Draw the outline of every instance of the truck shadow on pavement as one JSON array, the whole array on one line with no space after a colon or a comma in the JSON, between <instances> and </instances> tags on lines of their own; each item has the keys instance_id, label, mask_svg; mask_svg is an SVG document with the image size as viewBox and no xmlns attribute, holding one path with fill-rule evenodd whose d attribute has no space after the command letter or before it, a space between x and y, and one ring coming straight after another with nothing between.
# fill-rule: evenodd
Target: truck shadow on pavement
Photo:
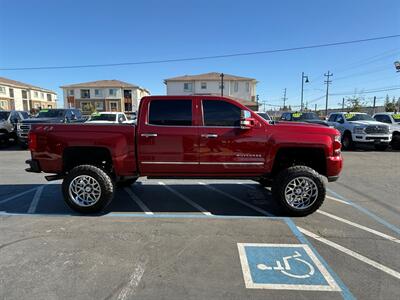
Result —
<instances>
[{"instance_id":1,"label":"truck shadow on pavement","mask_svg":"<svg viewBox=\"0 0 400 300\"><path fill-rule=\"evenodd\" d=\"M129 187L116 189L114 198L110 205L101 213L93 216L99 216L116 213L121 215L126 214L148 214L208 214L219 216L279 216L279 210L272 198L271 192L258 184L213 183L209 184L168 184L162 185L157 182L145 181L145 183L138 182ZM43 189L38 189L43 185L37 184L15 185L0 185L0 213L5 214L23 214L68 215L84 216L70 209L64 201L61 190L61 184L45 184Z\"/></svg>"}]
</instances>

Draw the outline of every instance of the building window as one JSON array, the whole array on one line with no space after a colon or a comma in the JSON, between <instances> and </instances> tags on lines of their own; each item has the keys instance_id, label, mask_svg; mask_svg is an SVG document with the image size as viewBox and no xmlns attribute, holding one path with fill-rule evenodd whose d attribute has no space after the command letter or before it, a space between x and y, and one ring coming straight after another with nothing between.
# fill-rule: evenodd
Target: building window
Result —
<instances>
[{"instance_id":1,"label":"building window","mask_svg":"<svg viewBox=\"0 0 400 300\"><path fill-rule=\"evenodd\" d=\"M26 90L22 90L21 92L22 96L22 99L27 99L28 98L27 95L27 91Z\"/></svg>"},{"instance_id":2,"label":"building window","mask_svg":"<svg viewBox=\"0 0 400 300\"><path fill-rule=\"evenodd\" d=\"M81 98L90 98L90 90L88 89L82 89L80 90L81 94Z\"/></svg>"},{"instance_id":3,"label":"building window","mask_svg":"<svg viewBox=\"0 0 400 300\"><path fill-rule=\"evenodd\" d=\"M1 86L0 87L0 92L1 94L5 94L6 92L6 91L5 87Z\"/></svg>"},{"instance_id":4,"label":"building window","mask_svg":"<svg viewBox=\"0 0 400 300\"><path fill-rule=\"evenodd\" d=\"M10 88L9 89L10 98L14 98L14 89Z\"/></svg>"},{"instance_id":5,"label":"building window","mask_svg":"<svg viewBox=\"0 0 400 300\"><path fill-rule=\"evenodd\" d=\"M47 94L47 101L51 101L52 100L51 95L52 94Z\"/></svg>"},{"instance_id":6,"label":"building window","mask_svg":"<svg viewBox=\"0 0 400 300\"><path fill-rule=\"evenodd\" d=\"M104 103L99 101L96 101L95 104L95 110L98 111L103 111L104 109Z\"/></svg>"},{"instance_id":7,"label":"building window","mask_svg":"<svg viewBox=\"0 0 400 300\"><path fill-rule=\"evenodd\" d=\"M37 91L34 91L34 97L36 98L40 97L39 96Z\"/></svg>"},{"instance_id":8,"label":"building window","mask_svg":"<svg viewBox=\"0 0 400 300\"><path fill-rule=\"evenodd\" d=\"M102 90L98 89L95 89L95 96L97 97L101 97L102 95Z\"/></svg>"},{"instance_id":9,"label":"building window","mask_svg":"<svg viewBox=\"0 0 400 300\"><path fill-rule=\"evenodd\" d=\"M207 83L205 82L201 82L201 89L207 89Z\"/></svg>"},{"instance_id":10,"label":"building window","mask_svg":"<svg viewBox=\"0 0 400 300\"><path fill-rule=\"evenodd\" d=\"M112 96L116 96L117 92L117 89L109 89L109 95Z\"/></svg>"},{"instance_id":11,"label":"building window","mask_svg":"<svg viewBox=\"0 0 400 300\"><path fill-rule=\"evenodd\" d=\"M41 92L41 99L44 99L44 94L45 93Z\"/></svg>"},{"instance_id":12,"label":"building window","mask_svg":"<svg viewBox=\"0 0 400 300\"><path fill-rule=\"evenodd\" d=\"M184 91L191 92L193 89L193 84L191 83L184 83Z\"/></svg>"},{"instance_id":13,"label":"building window","mask_svg":"<svg viewBox=\"0 0 400 300\"><path fill-rule=\"evenodd\" d=\"M236 80L234 83L234 92L238 92L238 83Z\"/></svg>"},{"instance_id":14,"label":"building window","mask_svg":"<svg viewBox=\"0 0 400 300\"><path fill-rule=\"evenodd\" d=\"M74 96L74 90L72 89L70 90L68 90L68 95L70 96Z\"/></svg>"},{"instance_id":15,"label":"building window","mask_svg":"<svg viewBox=\"0 0 400 300\"><path fill-rule=\"evenodd\" d=\"M118 110L118 103L114 101L112 102L110 102L110 109L113 113L114 112Z\"/></svg>"},{"instance_id":16,"label":"building window","mask_svg":"<svg viewBox=\"0 0 400 300\"><path fill-rule=\"evenodd\" d=\"M250 90L250 86L249 82L246 82L246 92L249 92Z\"/></svg>"}]
</instances>

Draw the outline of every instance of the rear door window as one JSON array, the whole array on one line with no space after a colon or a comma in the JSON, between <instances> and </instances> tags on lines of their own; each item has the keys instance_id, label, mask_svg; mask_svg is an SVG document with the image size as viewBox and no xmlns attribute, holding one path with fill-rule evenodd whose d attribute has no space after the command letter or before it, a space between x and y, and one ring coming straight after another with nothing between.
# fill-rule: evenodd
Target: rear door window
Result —
<instances>
[{"instance_id":1,"label":"rear door window","mask_svg":"<svg viewBox=\"0 0 400 300\"><path fill-rule=\"evenodd\" d=\"M176 126L192 126L192 100L152 100L150 103L148 123L153 125Z\"/></svg>"},{"instance_id":2,"label":"rear door window","mask_svg":"<svg viewBox=\"0 0 400 300\"><path fill-rule=\"evenodd\" d=\"M237 106L233 104L224 101L214 100L202 100L203 111L204 125L207 126L216 126L235 127L239 127L240 125L241 109Z\"/></svg>"}]
</instances>

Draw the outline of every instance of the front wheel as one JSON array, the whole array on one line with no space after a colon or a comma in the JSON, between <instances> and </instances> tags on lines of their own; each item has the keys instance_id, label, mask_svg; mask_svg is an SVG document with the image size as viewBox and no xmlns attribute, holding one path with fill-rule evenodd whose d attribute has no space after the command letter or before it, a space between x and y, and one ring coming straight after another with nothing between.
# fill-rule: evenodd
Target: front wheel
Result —
<instances>
[{"instance_id":1,"label":"front wheel","mask_svg":"<svg viewBox=\"0 0 400 300\"><path fill-rule=\"evenodd\" d=\"M293 216L306 216L316 211L322 204L325 198L326 192L325 184L321 175L309 167L303 166L294 166L282 171L277 176L272 187L272 194L274 199L282 209L284 213Z\"/></svg>"},{"instance_id":2,"label":"front wheel","mask_svg":"<svg viewBox=\"0 0 400 300\"><path fill-rule=\"evenodd\" d=\"M395 150L400 150L400 135L398 134L394 135L393 136L391 144L392 142L392 148Z\"/></svg>"},{"instance_id":3,"label":"front wheel","mask_svg":"<svg viewBox=\"0 0 400 300\"><path fill-rule=\"evenodd\" d=\"M62 190L64 199L69 207L80 213L96 213L101 211L112 201L114 190L114 185L109 175L104 171L96 166L88 165L81 165L72 169L64 179L62 185Z\"/></svg>"},{"instance_id":4,"label":"front wheel","mask_svg":"<svg viewBox=\"0 0 400 300\"><path fill-rule=\"evenodd\" d=\"M342 138L342 149L345 150L350 150L354 149L354 143L352 138L351 133L345 133Z\"/></svg>"},{"instance_id":5,"label":"front wheel","mask_svg":"<svg viewBox=\"0 0 400 300\"><path fill-rule=\"evenodd\" d=\"M379 151L385 151L387 149L389 145L385 144L377 144L373 146L376 148L375 149Z\"/></svg>"}]
</instances>

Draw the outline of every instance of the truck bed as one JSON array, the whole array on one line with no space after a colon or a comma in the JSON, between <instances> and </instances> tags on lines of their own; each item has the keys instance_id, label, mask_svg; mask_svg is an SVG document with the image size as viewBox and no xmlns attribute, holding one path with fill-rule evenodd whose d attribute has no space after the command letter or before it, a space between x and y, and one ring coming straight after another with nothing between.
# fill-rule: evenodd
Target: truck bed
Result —
<instances>
[{"instance_id":1,"label":"truck bed","mask_svg":"<svg viewBox=\"0 0 400 300\"><path fill-rule=\"evenodd\" d=\"M33 134L38 133L38 139L36 142L37 148L32 158L40 161L40 170L49 173L59 173L63 168L63 155L65 151L70 151L77 147L86 147L81 151L90 151L101 147L110 153L114 168L120 176L133 176L137 171L135 149L135 138L136 126L129 124L106 124L108 125L98 124L42 124L40 125L34 125L31 130Z\"/></svg>"}]
</instances>

